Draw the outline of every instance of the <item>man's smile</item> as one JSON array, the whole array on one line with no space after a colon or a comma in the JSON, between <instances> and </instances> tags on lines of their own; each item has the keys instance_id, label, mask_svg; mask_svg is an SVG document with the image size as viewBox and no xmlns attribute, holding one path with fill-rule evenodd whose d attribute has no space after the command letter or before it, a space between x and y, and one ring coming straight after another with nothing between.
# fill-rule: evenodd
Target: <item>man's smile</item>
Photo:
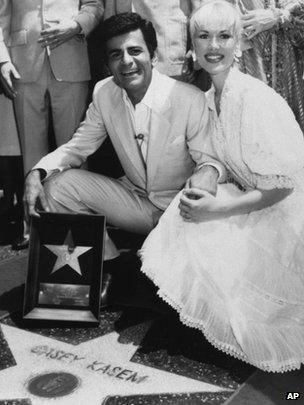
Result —
<instances>
[{"instance_id":1,"label":"man's smile","mask_svg":"<svg viewBox=\"0 0 304 405\"><path fill-rule=\"evenodd\" d=\"M125 77L130 77L140 73L140 70L136 69L137 70L132 70L121 72L121 75Z\"/></svg>"}]
</instances>

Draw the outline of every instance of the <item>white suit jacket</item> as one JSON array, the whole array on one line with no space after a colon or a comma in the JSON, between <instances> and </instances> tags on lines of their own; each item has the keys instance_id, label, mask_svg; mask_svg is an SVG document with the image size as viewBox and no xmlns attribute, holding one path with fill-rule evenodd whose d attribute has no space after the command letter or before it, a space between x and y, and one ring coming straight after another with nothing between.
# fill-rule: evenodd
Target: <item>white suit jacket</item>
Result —
<instances>
[{"instance_id":1,"label":"white suit jacket","mask_svg":"<svg viewBox=\"0 0 304 405\"><path fill-rule=\"evenodd\" d=\"M87 35L98 23L101 19L103 14L102 0L0 0L0 24L4 36L0 35L0 63L11 60L21 75L21 82L35 82L40 74L46 50L37 42L41 32L48 20L58 20L73 19L79 23L84 34ZM90 79L90 75L86 39L81 36L76 36L50 52L50 63L55 77L59 80L73 82L85 81Z\"/></svg>"},{"instance_id":2,"label":"white suit jacket","mask_svg":"<svg viewBox=\"0 0 304 405\"><path fill-rule=\"evenodd\" d=\"M151 89L152 99L149 106L151 110L151 118L146 167L141 156L136 139L129 112L123 98L123 90L115 84L111 77L100 82L94 87L93 100L89 107L85 119L71 140L40 160L34 169L39 168L46 170L48 174L54 170L63 170L81 165L87 157L95 151L109 135L126 175L125 180L127 186L139 194L146 196L152 203L161 209L165 209L172 199L184 185L186 181L193 172L195 165L214 161L210 153L211 147L206 143L205 136L209 113L204 93L193 86L177 81L159 73L154 69L152 74ZM224 180L224 168L220 179Z\"/></svg>"}]
</instances>

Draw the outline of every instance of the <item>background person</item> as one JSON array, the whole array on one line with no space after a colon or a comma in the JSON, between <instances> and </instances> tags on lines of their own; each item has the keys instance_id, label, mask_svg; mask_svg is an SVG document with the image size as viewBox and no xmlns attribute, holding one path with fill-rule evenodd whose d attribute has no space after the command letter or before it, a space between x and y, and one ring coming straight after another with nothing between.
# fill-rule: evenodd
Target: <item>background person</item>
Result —
<instances>
[{"instance_id":1,"label":"background person","mask_svg":"<svg viewBox=\"0 0 304 405\"><path fill-rule=\"evenodd\" d=\"M16 123L14 110L12 101L4 94L2 86L0 81L0 165L0 188L3 192L3 196L0 201L0 219L2 236L5 241L13 237L10 224L15 223L17 226L15 230L18 236L22 236L22 221L23 217L22 212L23 178L22 156L21 157L18 133ZM0 26L0 40L3 39L3 31ZM17 201L16 207L14 205L15 196Z\"/></svg>"},{"instance_id":2,"label":"background person","mask_svg":"<svg viewBox=\"0 0 304 405\"><path fill-rule=\"evenodd\" d=\"M51 112L56 144L58 146L68 141L76 130L84 114L87 103L88 81L90 77L89 63L87 53L86 37L98 23L101 19L103 11L101 0L68 0L64 2L60 0L53 1L41 0L28 1L10 0L2 0L0 4L0 24L3 30L3 37L0 37L0 70L1 80L7 94L14 98L14 103L24 165L24 172L27 173L43 156L49 152L49 141L48 137L50 117L49 112ZM15 248L22 248L27 246L27 240L20 240L15 243Z\"/></svg>"},{"instance_id":3,"label":"background person","mask_svg":"<svg viewBox=\"0 0 304 405\"><path fill-rule=\"evenodd\" d=\"M304 6L304 0L229 0L235 4L242 13L242 23L245 35L242 42L243 53L241 57L239 54L240 68L242 71L260 79L271 86L283 96L291 107L303 132L304 129L304 91L303 78Z\"/></svg>"}]
</instances>

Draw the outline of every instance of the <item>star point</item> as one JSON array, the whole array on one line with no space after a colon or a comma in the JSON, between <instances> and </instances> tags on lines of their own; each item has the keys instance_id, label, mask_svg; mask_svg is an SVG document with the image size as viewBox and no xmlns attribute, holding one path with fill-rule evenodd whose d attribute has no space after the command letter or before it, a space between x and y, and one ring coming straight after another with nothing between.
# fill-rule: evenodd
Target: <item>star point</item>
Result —
<instances>
[{"instance_id":1,"label":"star point","mask_svg":"<svg viewBox=\"0 0 304 405\"><path fill-rule=\"evenodd\" d=\"M51 372L64 372L73 374L82 382L78 389L68 395L56 398L56 405L92 404L97 405L110 396L125 395L145 395L154 393L207 392L232 391L222 387L172 373L131 361L132 357L139 347L131 343L127 345L119 342L119 335L117 331L111 332L92 340L75 345L11 326L0 323L1 330L17 364L0 372L0 387L6 387L5 390L0 390L0 401L19 398L28 398L33 405L44 405L46 400L31 394L28 389L28 382L33 377Z\"/></svg>"}]
</instances>

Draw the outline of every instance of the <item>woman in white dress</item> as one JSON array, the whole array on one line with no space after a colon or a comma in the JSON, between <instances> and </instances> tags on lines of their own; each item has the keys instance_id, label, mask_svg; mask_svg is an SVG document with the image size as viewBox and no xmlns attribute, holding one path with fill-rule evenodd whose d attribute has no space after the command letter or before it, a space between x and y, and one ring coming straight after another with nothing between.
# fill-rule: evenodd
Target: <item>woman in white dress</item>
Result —
<instances>
[{"instance_id":1,"label":"woman in white dress","mask_svg":"<svg viewBox=\"0 0 304 405\"><path fill-rule=\"evenodd\" d=\"M179 312L180 319L187 325L201 330L209 341L219 349L266 371L281 372L299 368L304 361L304 148L303 135L289 107L282 97L261 81L238 71L234 66L234 56L238 51L241 29L240 17L235 8L224 0L206 1L192 16L190 26L194 47L199 64L211 75L213 86L206 95L210 113L208 134L202 134L202 152L211 146L215 155L227 170L226 184L219 184L216 196L195 188L187 188L177 195L145 242L141 251L142 270L159 287L158 294Z\"/></svg>"}]
</instances>

